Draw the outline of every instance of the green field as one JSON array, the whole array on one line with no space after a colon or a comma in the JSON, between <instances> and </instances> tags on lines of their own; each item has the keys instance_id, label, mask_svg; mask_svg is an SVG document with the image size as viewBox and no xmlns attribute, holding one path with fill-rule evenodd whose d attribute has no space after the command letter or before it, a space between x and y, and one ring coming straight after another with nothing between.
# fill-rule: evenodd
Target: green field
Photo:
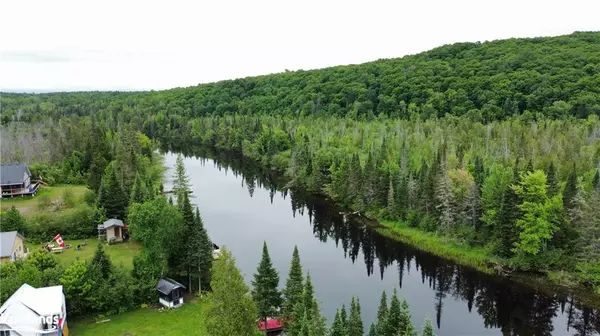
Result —
<instances>
[{"instance_id":1,"label":"green field","mask_svg":"<svg viewBox=\"0 0 600 336\"><path fill-rule=\"evenodd\" d=\"M65 193L71 193L73 197L73 203L77 204L83 201L83 196L88 189L86 186L80 185L59 185L55 186L42 186L41 188L35 196L27 196L11 198L3 198L0 202L0 210L8 210L14 205L24 216L29 217L41 212L55 211L60 211L68 206L57 206L49 203L57 201L64 203L64 199Z\"/></svg>"},{"instance_id":2,"label":"green field","mask_svg":"<svg viewBox=\"0 0 600 336\"><path fill-rule=\"evenodd\" d=\"M114 265L122 265L127 269L131 270L133 267L133 258L139 253L141 248L137 243L128 242L119 244L111 245L104 243L104 250ZM65 244L71 244L73 248L66 249L61 253L53 253L65 267L68 266L78 258L82 260L91 260L98 244L98 240L94 238L87 239L87 246L82 247L80 251L76 250L76 246L86 240L64 240ZM41 247L41 245L36 245L36 247ZM31 246L30 250L34 250Z\"/></svg>"},{"instance_id":3,"label":"green field","mask_svg":"<svg viewBox=\"0 0 600 336\"><path fill-rule=\"evenodd\" d=\"M176 309L164 310L160 311L152 308L144 308L109 317L110 322L97 323L91 319L86 319L69 321L68 324L70 331L70 335L77 336L94 336L98 335L115 336L142 336L197 335L202 336L207 335L204 324L204 312L206 304L202 303L186 303L181 307Z\"/></svg>"}]
</instances>

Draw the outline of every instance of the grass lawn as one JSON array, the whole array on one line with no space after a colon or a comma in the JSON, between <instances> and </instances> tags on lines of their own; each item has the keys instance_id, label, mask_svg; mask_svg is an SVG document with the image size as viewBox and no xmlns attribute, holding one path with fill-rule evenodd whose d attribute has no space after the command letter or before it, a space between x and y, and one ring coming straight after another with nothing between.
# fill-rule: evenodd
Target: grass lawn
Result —
<instances>
[{"instance_id":1,"label":"grass lawn","mask_svg":"<svg viewBox=\"0 0 600 336\"><path fill-rule=\"evenodd\" d=\"M104 250L114 265L118 265L122 264L125 268L130 270L133 269L133 258L139 253L141 248L137 243L129 242L120 244L110 245L104 244ZM78 258L82 260L90 260L92 259L97 246L98 240L94 238L87 239L87 246L82 247L81 250L77 251L76 246L85 240L65 240L65 244L71 244L73 248L66 249L61 253L54 253L54 254L64 266L68 266ZM37 245L40 247L43 245Z\"/></svg>"},{"instance_id":2,"label":"grass lawn","mask_svg":"<svg viewBox=\"0 0 600 336\"><path fill-rule=\"evenodd\" d=\"M74 320L68 321L70 335L77 336L94 336L98 335L115 336L142 336L196 335L203 336L208 335L205 330L203 312L204 314L206 303L197 303L187 302L181 308L160 311L150 308L143 308L130 312L108 317L112 321L101 323L96 323L91 319Z\"/></svg>"},{"instance_id":3,"label":"grass lawn","mask_svg":"<svg viewBox=\"0 0 600 336\"><path fill-rule=\"evenodd\" d=\"M57 200L64 201L64 195L66 191L72 193L73 199L75 204L83 201L83 196L88 189L83 185L58 185L56 186L42 186L41 188L35 196L29 196L10 198L3 198L0 202L0 210L9 210L13 205L18 209L20 213L27 217L34 215L37 213L51 211L61 211L52 205L45 204L43 203L52 202Z\"/></svg>"}]
</instances>

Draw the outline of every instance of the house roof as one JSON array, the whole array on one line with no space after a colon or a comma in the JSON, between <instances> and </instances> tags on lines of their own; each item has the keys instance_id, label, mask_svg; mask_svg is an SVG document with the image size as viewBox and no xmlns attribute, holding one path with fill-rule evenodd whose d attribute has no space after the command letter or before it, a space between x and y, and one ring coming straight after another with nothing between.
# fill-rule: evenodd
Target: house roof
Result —
<instances>
[{"instance_id":1,"label":"house roof","mask_svg":"<svg viewBox=\"0 0 600 336\"><path fill-rule=\"evenodd\" d=\"M15 240L17 236L21 236L22 239L23 237L16 231L11 231L7 232L0 232L0 258L4 257L8 257L11 255Z\"/></svg>"},{"instance_id":2,"label":"house roof","mask_svg":"<svg viewBox=\"0 0 600 336\"><path fill-rule=\"evenodd\" d=\"M107 220L101 226L105 229L115 226L124 227L124 222L118 219L112 218Z\"/></svg>"},{"instance_id":3,"label":"house roof","mask_svg":"<svg viewBox=\"0 0 600 336\"><path fill-rule=\"evenodd\" d=\"M161 278L158 282L156 286L156 289L163 294L167 295L173 291L174 289L181 288L186 289L186 287L176 281L169 278Z\"/></svg>"},{"instance_id":4,"label":"house roof","mask_svg":"<svg viewBox=\"0 0 600 336\"><path fill-rule=\"evenodd\" d=\"M31 174L28 167L26 163L0 163L0 185L10 185L19 184L23 183L23 178L26 172L30 176Z\"/></svg>"},{"instance_id":5,"label":"house roof","mask_svg":"<svg viewBox=\"0 0 600 336\"><path fill-rule=\"evenodd\" d=\"M66 319L66 312L62 311L65 301L62 286L58 286L39 288L35 288L27 284L23 284L0 308L0 319L13 330L21 330L34 331L39 328L39 316L60 315Z\"/></svg>"}]
</instances>

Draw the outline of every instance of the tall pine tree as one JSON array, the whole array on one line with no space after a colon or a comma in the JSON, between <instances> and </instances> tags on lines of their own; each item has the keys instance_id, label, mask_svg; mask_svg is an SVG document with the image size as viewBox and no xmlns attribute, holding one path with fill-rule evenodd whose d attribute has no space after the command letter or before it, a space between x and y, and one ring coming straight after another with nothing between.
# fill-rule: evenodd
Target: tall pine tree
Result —
<instances>
[{"instance_id":1,"label":"tall pine tree","mask_svg":"<svg viewBox=\"0 0 600 336\"><path fill-rule=\"evenodd\" d=\"M258 316L261 321L265 321L265 326L268 318L272 317L276 314L282 303L281 294L278 289L279 281L279 276L276 270L272 265L266 242L263 243L262 257L256 273L254 275L252 295L258 309ZM265 336L268 330L265 327Z\"/></svg>"},{"instance_id":2,"label":"tall pine tree","mask_svg":"<svg viewBox=\"0 0 600 336\"><path fill-rule=\"evenodd\" d=\"M567 213L571 210L573 206L572 201L577 193L577 178L575 165L574 164L571 172L568 177L567 182L563 191L563 204L564 208Z\"/></svg>"},{"instance_id":3,"label":"tall pine tree","mask_svg":"<svg viewBox=\"0 0 600 336\"><path fill-rule=\"evenodd\" d=\"M351 303L350 314L348 324L348 336L363 336L364 332L363 323L361 313L360 303L358 298L353 297Z\"/></svg>"},{"instance_id":4,"label":"tall pine tree","mask_svg":"<svg viewBox=\"0 0 600 336\"><path fill-rule=\"evenodd\" d=\"M97 205L99 208L103 208L106 212L106 216L109 218L125 219L126 215L126 211L128 204L129 197L124 191L117 177L113 161L106 168L101 184L98 196Z\"/></svg>"},{"instance_id":5,"label":"tall pine tree","mask_svg":"<svg viewBox=\"0 0 600 336\"><path fill-rule=\"evenodd\" d=\"M434 328L430 319L428 317L425 322L425 324L422 331L422 336L435 336Z\"/></svg>"},{"instance_id":6,"label":"tall pine tree","mask_svg":"<svg viewBox=\"0 0 600 336\"><path fill-rule=\"evenodd\" d=\"M285 287L283 291L283 313L286 320L290 319L294 320L293 312L295 305L302 300L303 286L302 266L301 266L299 254L297 246L295 246L294 249L289 272Z\"/></svg>"},{"instance_id":7,"label":"tall pine tree","mask_svg":"<svg viewBox=\"0 0 600 336\"><path fill-rule=\"evenodd\" d=\"M194 225L190 228L187 246L187 261L189 265L189 269L192 274L196 273L198 280L198 291L201 292L204 285L209 285L211 278L211 270L213 262L213 250L212 243L209 238L198 209L197 207L196 210L194 220Z\"/></svg>"},{"instance_id":8,"label":"tall pine tree","mask_svg":"<svg viewBox=\"0 0 600 336\"><path fill-rule=\"evenodd\" d=\"M384 290L381 295L379 309L378 307L377 318L377 325L376 323L377 331L377 335L384 335L386 324L387 317L388 313L387 300L386 292Z\"/></svg>"},{"instance_id":9,"label":"tall pine tree","mask_svg":"<svg viewBox=\"0 0 600 336\"><path fill-rule=\"evenodd\" d=\"M547 173L548 195L550 197L552 197L558 194L560 189L559 184L559 178L558 178L556 169L552 160L549 166Z\"/></svg>"},{"instance_id":10,"label":"tall pine tree","mask_svg":"<svg viewBox=\"0 0 600 336\"><path fill-rule=\"evenodd\" d=\"M505 192L503 197L501 210L498 216L498 222L495 229L495 236L498 243L496 251L500 256L509 257L513 254L512 249L518 238L518 229L516 226L516 222L520 217L521 212L518 206L521 202L519 195L515 192L513 188L508 188ZM518 163L516 163L513 172L512 185L515 186L520 184L520 175L517 169Z\"/></svg>"}]
</instances>

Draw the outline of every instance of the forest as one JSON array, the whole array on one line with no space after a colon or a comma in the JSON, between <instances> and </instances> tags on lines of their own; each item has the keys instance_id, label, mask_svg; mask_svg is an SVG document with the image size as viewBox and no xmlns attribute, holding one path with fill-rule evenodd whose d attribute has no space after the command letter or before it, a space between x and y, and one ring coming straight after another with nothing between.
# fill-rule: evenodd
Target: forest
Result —
<instances>
[{"instance_id":1,"label":"forest","mask_svg":"<svg viewBox=\"0 0 600 336\"><path fill-rule=\"evenodd\" d=\"M499 260L505 269L546 274L568 283L577 283L600 290L600 222L600 177L598 173L600 159L600 32L578 32L564 36L452 44L407 57L316 70L287 72L162 91L142 92L93 92L2 95L2 158L19 159L32 151L23 144L56 143L54 139L74 139L70 132L86 138L109 136L117 130L131 128L149 139L174 148L196 146L234 152L280 173L289 180L288 186L328 196L347 207L384 220L393 228L410 227L435 234L466 245L483 248L491 260ZM84 161L81 178L98 184L94 163ZM99 126L103 133L81 133L84 129L68 125L80 123ZM69 165L69 156L61 156L59 166ZM51 155L37 160L47 162L57 159ZM95 155L98 167L108 164Z\"/></svg>"}]
</instances>

